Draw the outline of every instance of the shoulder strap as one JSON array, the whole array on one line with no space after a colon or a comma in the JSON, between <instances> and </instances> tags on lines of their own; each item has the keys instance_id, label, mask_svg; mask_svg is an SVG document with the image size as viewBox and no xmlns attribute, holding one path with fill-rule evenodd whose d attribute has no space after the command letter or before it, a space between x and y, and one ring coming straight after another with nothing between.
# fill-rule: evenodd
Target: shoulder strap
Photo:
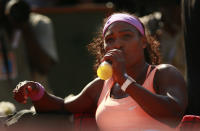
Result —
<instances>
[{"instance_id":1,"label":"shoulder strap","mask_svg":"<svg viewBox=\"0 0 200 131\"><path fill-rule=\"evenodd\" d=\"M146 79L148 77L151 71L151 67L153 66L149 65L148 68L146 75Z\"/></svg>"},{"instance_id":2,"label":"shoulder strap","mask_svg":"<svg viewBox=\"0 0 200 131\"><path fill-rule=\"evenodd\" d=\"M108 92L112 86L113 84L113 79L111 78L108 80L104 81L104 84L102 88L103 88L98 101L97 106L101 103L103 99L107 96Z\"/></svg>"}]
</instances>

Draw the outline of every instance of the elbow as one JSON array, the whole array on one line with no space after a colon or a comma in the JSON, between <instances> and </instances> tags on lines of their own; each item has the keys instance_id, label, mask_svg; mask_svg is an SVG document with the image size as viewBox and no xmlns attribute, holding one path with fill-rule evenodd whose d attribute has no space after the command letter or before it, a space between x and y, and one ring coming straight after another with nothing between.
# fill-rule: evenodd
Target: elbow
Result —
<instances>
[{"instance_id":1,"label":"elbow","mask_svg":"<svg viewBox=\"0 0 200 131\"><path fill-rule=\"evenodd\" d=\"M170 108L168 108L169 110L168 109L169 113L168 115L169 119L169 126L173 127L177 127L180 123L182 119L185 114L186 109L188 104L188 102L186 98L186 97L184 97L185 99L180 100L174 99L169 99L169 103L171 103L170 106Z\"/></svg>"},{"instance_id":2,"label":"elbow","mask_svg":"<svg viewBox=\"0 0 200 131\"><path fill-rule=\"evenodd\" d=\"M177 127L181 121L184 115L184 111L183 110L179 110L179 112L175 112L173 116L171 116L171 121L169 122L169 126L173 128Z\"/></svg>"},{"instance_id":3,"label":"elbow","mask_svg":"<svg viewBox=\"0 0 200 131\"><path fill-rule=\"evenodd\" d=\"M174 114L176 125L175 125L176 127L179 123L180 124L181 121L184 116L188 105L188 101L186 100L182 103L177 104L175 111L174 109Z\"/></svg>"},{"instance_id":4,"label":"elbow","mask_svg":"<svg viewBox=\"0 0 200 131\"><path fill-rule=\"evenodd\" d=\"M172 109L171 110L169 114L167 121L168 120L166 123L168 123L166 124L173 128L176 128L180 123L185 113L186 107L187 106L182 107L184 106L178 106Z\"/></svg>"},{"instance_id":5,"label":"elbow","mask_svg":"<svg viewBox=\"0 0 200 131\"><path fill-rule=\"evenodd\" d=\"M174 111L173 112L169 112L167 113L163 116L158 118L159 121L167 125L172 128L176 128L179 124L180 123L183 116L183 113L178 112Z\"/></svg>"},{"instance_id":6,"label":"elbow","mask_svg":"<svg viewBox=\"0 0 200 131\"><path fill-rule=\"evenodd\" d=\"M173 102L167 107L169 108L164 108L161 116L163 117L160 117L161 122L165 123L166 124L172 128L176 128L180 123L182 119L185 114L186 109L187 105L187 102L181 104L173 101L174 102L170 101Z\"/></svg>"}]
</instances>

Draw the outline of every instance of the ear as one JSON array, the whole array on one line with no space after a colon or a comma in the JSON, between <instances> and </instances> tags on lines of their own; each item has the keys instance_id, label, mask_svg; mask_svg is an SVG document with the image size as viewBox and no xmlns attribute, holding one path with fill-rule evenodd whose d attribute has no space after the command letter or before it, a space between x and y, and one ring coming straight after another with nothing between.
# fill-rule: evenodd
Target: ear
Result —
<instances>
[{"instance_id":1,"label":"ear","mask_svg":"<svg viewBox=\"0 0 200 131\"><path fill-rule=\"evenodd\" d=\"M143 36L141 37L142 47L145 48L147 47L147 40L145 36Z\"/></svg>"}]
</instances>

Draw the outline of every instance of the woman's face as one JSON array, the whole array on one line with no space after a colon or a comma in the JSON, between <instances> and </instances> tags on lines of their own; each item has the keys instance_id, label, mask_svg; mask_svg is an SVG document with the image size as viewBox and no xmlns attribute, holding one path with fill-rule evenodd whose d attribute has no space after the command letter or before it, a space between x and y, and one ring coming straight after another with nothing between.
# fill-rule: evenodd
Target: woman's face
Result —
<instances>
[{"instance_id":1,"label":"woman's face","mask_svg":"<svg viewBox=\"0 0 200 131\"><path fill-rule=\"evenodd\" d=\"M146 43L144 37L143 37L140 35L138 30L133 26L127 23L123 22L115 22L110 25L105 33L104 40L104 48L106 52L113 49L119 49L123 52L125 59L127 65L125 66L130 66L140 61L140 60L144 60L144 48L146 48Z\"/></svg>"}]
</instances>

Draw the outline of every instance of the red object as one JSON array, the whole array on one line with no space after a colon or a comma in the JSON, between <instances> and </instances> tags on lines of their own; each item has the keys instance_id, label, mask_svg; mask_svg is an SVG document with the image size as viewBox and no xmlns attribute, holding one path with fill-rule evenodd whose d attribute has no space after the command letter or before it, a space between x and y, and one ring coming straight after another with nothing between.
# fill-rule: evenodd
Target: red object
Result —
<instances>
[{"instance_id":1,"label":"red object","mask_svg":"<svg viewBox=\"0 0 200 131\"><path fill-rule=\"evenodd\" d=\"M79 114L74 114L74 131L98 131L98 129L95 118L94 114L84 113L77 113Z\"/></svg>"},{"instance_id":2,"label":"red object","mask_svg":"<svg viewBox=\"0 0 200 131\"><path fill-rule=\"evenodd\" d=\"M192 115L185 115L182 120L180 126L180 131L200 131L200 116Z\"/></svg>"}]
</instances>

